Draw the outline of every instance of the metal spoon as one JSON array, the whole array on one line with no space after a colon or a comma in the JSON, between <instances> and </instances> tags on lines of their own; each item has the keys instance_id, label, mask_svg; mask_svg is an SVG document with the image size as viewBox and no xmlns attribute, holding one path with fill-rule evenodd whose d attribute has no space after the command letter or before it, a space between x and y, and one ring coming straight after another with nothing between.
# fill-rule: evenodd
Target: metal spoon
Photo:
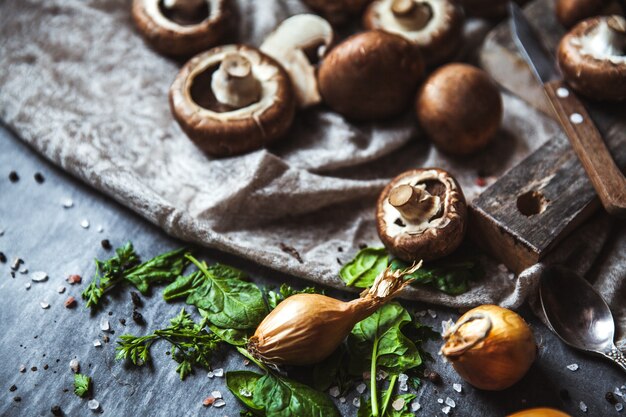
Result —
<instances>
[{"instance_id":1,"label":"metal spoon","mask_svg":"<svg viewBox=\"0 0 626 417\"><path fill-rule=\"evenodd\" d=\"M542 274L540 286L540 297L543 310L550 326L563 342L577 349L603 356L617 364L626 372L626 357L614 344L615 325L610 309L602 297L595 290L588 281L569 269L559 266L546 267Z\"/></svg>"}]
</instances>

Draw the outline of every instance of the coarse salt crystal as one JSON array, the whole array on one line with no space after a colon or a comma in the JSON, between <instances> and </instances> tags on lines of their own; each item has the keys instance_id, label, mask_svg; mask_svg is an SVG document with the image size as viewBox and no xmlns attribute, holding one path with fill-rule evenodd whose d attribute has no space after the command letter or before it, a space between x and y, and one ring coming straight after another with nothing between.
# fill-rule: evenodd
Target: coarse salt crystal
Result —
<instances>
[{"instance_id":1,"label":"coarse salt crystal","mask_svg":"<svg viewBox=\"0 0 626 417\"><path fill-rule=\"evenodd\" d=\"M22 274L27 274L29 270L26 268L22 268L19 272Z\"/></svg>"},{"instance_id":2,"label":"coarse salt crystal","mask_svg":"<svg viewBox=\"0 0 626 417\"><path fill-rule=\"evenodd\" d=\"M203 405L203 406L207 407L211 406L215 402L215 398L213 396L209 396L204 399L202 403Z\"/></svg>"},{"instance_id":3,"label":"coarse salt crystal","mask_svg":"<svg viewBox=\"0 0 626 417\"><path fill-rule=\"evenodd\" d=\"M26 284L25 282L25 287L28 291L31 287L31 284L28 282Z\"/></svg>"},{"instance_id":4,"label":"coarse salt crystal","mask_svg":"<svg viewBox=\"0 0 626 417\"><path fill-rule=\"evenodd\" d=\"M90 225L88 220L87 219L83 219L82 221L81 219L80 226L85 229L89 228Z\"/></svg>"},{"instance_id":5,"label":"coarse salt crystal","mask_svg":"<svg viewBox=\"0 0 626 417\"><path fill-rule=\"evenodd\" d=\"M333 397L338 397L340 393L340 390L338 386L334 386L329 389L329 394Z\"/></svg>"},{"instance_id":6,"label":"coarse salt crystal","mask_svg":"<svg viewBox=\"0 0 626 417\"><path fill-rule=\"evenodd\" d=\"M102 233L103 231L104 230L102 225L98 225L97 230L98 233Z\"/></svg>"},{"instance_id":7,"label":"coarse salt crystal","mask_svg":"<svg viewBox=\"0 0 626 417\"><path fill-rule=\"evenodd\" d=\"M408 381L409 378L408 375L401 373L400 373L398 377L398 379L400 382L404 382Z\"/></svg>"},{"instance_id":8,"label":"coarse salt crystal","mask_svg":"<svg viewBox=\"0 0 626 417\"><path fill-rule=\"evenodd\" d=\"M580 401L579 406L580 410L585 413L588 411L588 408L586 404L582 401Z\"/></svg>"},{"instance_id":9,"label":"coarse salt crystal","mask_svg":"<svg viewBox=\"0 0 626 417\"><path fill-rule=\"evenodd\" d=\"M453 386L453 388L456 392L461 393L462 391L462 385L458 383L454 383Z\"/></svg>"},{"instance_id":10,"label":"coarse salt crystal","mask_svg":"<svg viewBox=\"0 0 626 417\"><path fill-rule=\"evenodd\" d=\"M339 400L341 404L342 402L342 404L346 402L346 398L344 397L340 397Z\"/></svg>"},{"instance_id":11,"label":"coarse salt crystal","mask_svg":"<svg viewBox=\"0 0 626 417\"><path fill-rule=\"evenodd\" d=\"M23 363L21 366L20 364L19 371L21 373L27 372L26 371L26 367Z\"/></svg>"},{"instance_id":12,"label":"coarse salt crystal","mask_svg":"<svg viewBox=\"0 0 626 417\"><path fill-rule=\"evenodd\" d=\"M399 389L402 391L408 391L408 386L406 382L403 382L399 384Z\"/></svg>"},{"instance_id":13,"label":"coarse salt crystal","mask_svg":"<svg viewBox=\"0 0 626 417\"><path fill-rule=\"evenodd\" d=\"M437 401L439 404L443 404L444 402L445 401L441 398L438 398Z\"/></svg>"},{"instance_id":14,"label":"coarse salt crystal","mask_svg":"<svg viewBox=\"0 0 626 417\"><path fill-rule=\"evenodd\" d=\"M403 409L405 405L406 401L402 398L398 398L392 402L392 408L397 411L399 411Z\"/></svg>"},{"instance_id":15,"label":"coarse salt crystal","mask_svg":"<svg viewBox=\"0 0 626 417\"><path fill-rule=\"evenodd\" d=\"M445 406L442 408L442 412L447 415L448 414L450 413L451 409L451 407L449 406Z\"/></svg>"},{"instance_id":16,"label":"coarse salt crystal","mask_svg":"<svg viewBox=\"0 0 626 417\"><path fill-rule=\"evenodd\" d=\"M416 400L411 403L411 411L415 412L421 409L421 404Z\"/></svg>"},{"instance_id":17,"label":"coarse salt crystal","mask_svg":"<svg viewBox=\"0 0 626 417\"><path fill-rule=\"evenodd\" d=\"M353 406L358 407L356 408L360 407L360 398L356 397L357 398L354 398L352 402Z\"/></svg>"},{"instance_id":18,"label":"coarse salt crystal","mask_svg":"<svg viewBox=\"0 0 626 417\"><path fill-rule=\"evenodd\" d=\"M437 317L437 313L434 310L428 309L428 313L433 319Z\"/></svg>"},{"instance_id":19,"label":"coarse salt crystal","mask_svg":"<svg viewBox=\"0 0 626 417\"><path fill-rule=\"evenodd\" d=\"M571 371L577 371L579 369L579 365L575 363L572 364L568 365L567 364L567 369L569 369Z\"/></svg>"},{"instance_id":20,"label":"coarse salt crystal","mask_svg":"<svg viewBox=\"0 0 626 417\"><path fill-rule=\"evenodd\" d=\"M64 208L69 208L73 207L74 204L72 199L68 198L64 200L63 200L62 204Z\"/></svg>"},{"instance_id":21,"label":"coarse salt crystal","mask_svg":"<svg viewBox=\"0 0 626 417\"><path fill-rule=\"evenodd\" d=\"M102 345L101 341L97 339L93 341L93 346L96 347L101 347Z\"/></svg>"},{"instance_id":22,"label":"coarse salt crystal","mask_svg":"<svg viewBox=\"0 0 626 417\"><path fill-rule=\"evenodd\" d=\"M364 394L362 393L366 390L366 386L363 382L356 387L356 389L359 394Z\"/></svg>"},{"instance_id":23,"label":"coarse salt crystal","mask_svg":"<svg viewBox=\"0 0 626 417\"><path fill-rule=\"evenodd\" d=\"M42 309L48 309L50 307L49 303L48 303L44 301L39 303L41 304L40 305Z\"/></svg>"},{"instance_id":24,"label":"coarse salt crystal","mask_svg":"<svg viewBox=\"0 0 626 417\"><path fill-rule=\"evenodd\" d=\"M210 378L214 378L215 374L214 376L214 372L210 371L207 373L207 377Z\"/></svg>"},{"instance_id":25,"label":"coarse salt crystal","mask_svg":"<svg viewBox=\"0 0 626 417\"><path fill-rule=\"evenodd\" d=\"M211 395L215 398L218 399L223 398L222 394L221 392L216 390L217 391L212 391Z\"/></svg>"},{"instance_id":26,"label":"coarse salt crystal","mask_svg":"<svg viewBox=\"0 0 626 417\"><path fill-rule=\"evenodd\" d=\"M66 289L66 287L64 286L60 286L57 288L57 292L60 294L64 293Z\"/></svg>"},{"instance_id":27,"label":"coarse salt crystal","mask_svg":"<svg viewBox=\"0 0 626 417\"><path fill-rule=\"evenodd\" d=\"M449 397L446 397L445 402L445 404L451 407L451 408L455 408L456 404L454 400Z\"/></svg>"},{"instance_id":28,"label":"coarse salt crystal","mask_svg":"<svg viewBox=\"0 0 626 417\"><path fill-rule=\"evenodd\" d=\"M624 395L621 389L616 387L614 391L614 394L619 396L621 397L625 396Z\"/></svg>"},{"instance_id":29,"label":"coarse salt crystal","mask_svg":"<svg viewBox=\"0 0 626 417\"><path fill-rule=\"evenodd\" d=\"M617 412L619 412L623 411L624 407L623 404L618 402L618 403L615 404L615 408Z\"/></svg>"},{"instance_id":30,"label":"coarse salt crystal","mask_svg":"<svg viewBox=\"0 0 626 417\"><path fill-rule=\"evenodd\" d=\"M78 360L76 359L72 359L69 364L70 368L73 371L71 372L78 373L80 370L80 365Z\"/></svg>"},{"instance_id":31,"label":"coarse salt crystal","mask_svg":"<svg viewBox=\"0 0 626 417\"><path fill-rule=\"evenodd\" d=\"M70 274L66 280L68 283L72 284L72 285L81 283L82 279L80 275L72 274L71 276Z\"/></svg>"},{"instance_id":32,"label":"coarse salt crystal","mask_svg":"<svg viewBox=\"0 0 626 417\"><path fill-rule=\"evenodd\" d=\"M223 368L216 368L218 369L214 369L213 374L214 372L214 376L222 378L224 374L224 372Z\"/></svg>"},{"instance_id":33,"label":"coarse salt crystal","mask_svg":"<svg viewBox=\"0 0 626 417\"><path fill-rule=\"evenodd\" d=\"M383 380L387 378L389 374L385 371L383 370L379 370L377 373L377 375L376 380L381 381L379 380Z\"/></svg>"},{"instance_id":34,"label":"coarse salt crystal","mask_svg":"<svg viewBox=\"0 0 626 417\"><path fill-rule=\"evenodd\" d=\"M104 332L107 332L111 330L110 324L108 320L106 319L102 319L100 322L100 330Z\"/></svg>"},{"instance_id":35,"label":"coarse salt crystal","mask_svg":"<svg viewBox=\"0 0 626 417\"><path fill-rule=\"evenodd\" d=\"M43 282L47 280L48 278L48 274L42 271L36 271L32 273L31 276L32 281L37 282Z\"/></svg>"},{"instance_id":36,"label":"coarse salt crystal","mask_svg":"<svg viewBox=\"0 0 626 417\"><path fill-rule=\"evenodd\" d=\"M98 401L94 399L93 399L88 402L88 407L90 410L97 411L100 407L100 405Z\"/></svg>"},{"instance_id":37,"label":"coarse salt crystal","mask_svg":"<svg viewBox=\"0 0 626 417\"><path fill-rule=\"evenodd\" d=\"M221 399L217 399L213 404L213 407L218 408L220 408L226 405L226 404L225 400Z\"/></svg>"},{"instance_id":38,"label":"coarse salt crystal","mask_svg":"<svg viewBox=\"0 0 626 417\"><path fill-rule=\"evenodd\" d=\"M240 394L241 395L247 398L252 397L252 392L246 389L241 388L239 392Z\"/></svg>"}]
</instances>

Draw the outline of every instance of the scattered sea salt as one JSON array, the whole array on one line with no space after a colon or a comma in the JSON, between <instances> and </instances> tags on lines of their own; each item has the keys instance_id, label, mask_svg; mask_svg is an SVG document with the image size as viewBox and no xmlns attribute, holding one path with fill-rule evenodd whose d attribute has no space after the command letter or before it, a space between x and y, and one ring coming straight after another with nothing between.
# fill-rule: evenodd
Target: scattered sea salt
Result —
<instances>
[{"instance_id":1,"label":"scattered sea salt","mask_svg":"<svg viewBox=\"0 0 626 417\"><path fill-rule=\"evenodd\" d=\"M103 231L104 230L102 225L98 225L97 230L98 233L102 233Z\"/></svg>"},{"instance_id":2,"label":"scattered sea salt","mask_svg":"<svg viewBox=\"0 0 626 417\"><path fill-rule=\"evenodd\" d=\"M26 268L22 268L19 272L22 274L27 274L29 270Z\"/></svg>"},{"instance_id":3,"label":"scattered sea salt","mask_svg":"<svg viewBox=\"0 0 626 417\"><path fill-rule=\"evenodd\" d=\"M86 219L82 219L80 223L80 226L85 229L88 229L90 225L88 220Z\"/></svg>"},{"instance_id":4,"label":"scattered sea salt","mask_svg":"<svg viewBox=\"0 0 626 417\"><path fill-rule=\"evenodd\" d=\"M341 404L342 402L342 404L346 402L346 398L344 397L340 397L339 400Z\"/></svg>"},{"instance_id":5,"label":"scattered sea salt","mask_svg":"<svg viewBox=\"0 0 626 417\"><path fill-rule=\"evenodd\" d=\"M363 382L356 387L356 391L360 394L364 394L363 393L366 389L367 388L365 384Z\"/></svg>"},{"instance_id":6,"label":"scattered sea salt","mask_svg":"<svg viewBox=\"0 0 626 417\"><path fill-rule=\"evenodd\" d=\"M619 412L623 411L624 407L624 405L623 404L618 402L618 403L615 404L615 408L617 412Z\"/></svg>"},{"instance_id":7,"label":"scattered sea salt","mask_svg":"<svg viewBox=\"0 0 626 417\"><path fill-rule=\"evenodd\" d=\"M223 399L219 398L218 400L217 398L213 404L213 407L218 408L223 407L226 403Z\"/></svg>"},{"instance_id":8,"label":"scattered sea salt","mask_svg":"<svg viewBox=\"0 0 626 417\"><path fill-rule=\"evenodd\" d=\"M614 391L614 394L619 396L621 397L625 396L624 395L621 389L616 387Z\"/></svg>"},{"instance_id":9,"label":"scattered sea salt","mask_svg":"<svg viewBox=\"0 0 626 417\"><path fill-rule=\"evenodd\" d=\"M100 330L104 332L107 332L111 330L110 324L108 320L106 319L102 319L100 322Z\"/></svg>"},{"instance_id":10,"label":"scattered sea salt","mask_svg":"<svg viewBox=\"0 0 626 417\"><path fill-rule=\"evenodd\" d=\"M401 373L400 373L398 377L398 379L400 382L404 382L408 381L409 378L408 375Z\"/></svg>"},{"instance_id":11,"label":"scattered sea salt","mask_svg":"<svg viewBox=\"0 0 626 417\"><path fill-rule=\"evenodd\" d=\"M340 393L340 391L339 387L335 386L334 386L330 388L329 393L332 397L338 397Z\"/></svg>"},{"instance_id":12,"label":"scattered sea salt","mask_svg":"<svg viewBox=\"0 0 626 417\"><path fill-rule=\"evenodd\" d=\"M438 398L437 401L439 404L443 404L444 402L445 401L441 398Z\"/></svg>"},{"instance_id":13,"label":"scattered sea salt","mask_svg":"<svg viewBox=\"0 0 626 417\"><path fill-rule=\"evenodd\" d=\"M70 368L73 371L71 372L78 373L80 370L80 365L78 360L76 359L72 359L69 364Z\"/></svg>"},{"instance_id":14,"label":"scattered sea salt","mask_svg":"<svg viewBox=\"0 0 626 417\"><path fill-rule=\"evenodd\" d=\"M30 282L26 282L28 283L25 283L25 287L28 291L31 287L31 286Z\"/></svg>"},{"instance_id":15,"label":"scattered sea salt","mask_svg":"<svg viewBox=\"0 0 626 417\"><path fill-rule=\"evenodd\" d=\"M66 287L64 286L60 286L57 288L57 292L60 294L64 293L66 289Z\"/></svg>"},{"instance_id":16,"label":"scattered sea salt","mask_svg":"<svg viewBox=\"0 0 626 417\"><path fill-rule=\"evenodd\" d=\"M387 378L389 374L385 371L383 370L379 370L377 373L376 380L381 381L379 380L383 380Z\"/></svg>"},{"instance_id":17,"label":"scattered sea salt","mask_svg":"<svg viewBox=\"0 0 626 417\"><path fill-rule=\"evenodd\" d=\"M588 406L582 401L580 401L579 406L580 410L585 413L588 411Z\"/></svg>"},{"instance_id":18,"label":"scattered sea salt","mask_svg":"<svg viewBox=\"0 0 626 417\"><path fill-rule=\"evenodd\" d=\"M32 281L37 282L43 282L47 280L48 278L48 274L42 271L36 271L31 274L31 277Z\"/></svg>"},{"instance_id":19,"label":"scattered sea salt","mask_svg":"<svg viewBox=\"0 0 626 417\"><path fill-rule=\"evenodd\" d=\"M392 406L393 409L397 411L399 411L403 409L405 405L405 400L402 398L397 398L397 399L393 401Z\"/></svg>"},{"instance_id":20,"label":"scattered sea salt","mask_svg":"<svg viewBox=\"0 0 626 417\"><path fill-rule=\"evenodd\" d=\"M399 385L399 389L402 391L408 391L408 386L406 382L401 382Z\"/></svg>"},{"instance_id":21,"label":"scattered sea salt","mask_svg":"<svg viewBox=\"0 0 626 417\"><path fill-rule=\"evenodd\" d=\"M427 311L419 311L414 314L418 317L424 317L427 313Z\"/></svg>"},{"instance_id":22,"label":"scattered sea salt","mask_svg":"<svg viewBox=\"0 0 626 417\"><path fill-rule=\"evenodd\" d=\"M209 378L214 378L215 375L214 375L213 371L208 371L207 376Z\"/></svg>"},{"instance_id":23,"label":"scattered sea salt","mask_svg":"<svg viewBox=\"0 0 626 417\"><path fill-rule=\"evenodd\" d=\"M461 393L462 391L462 385L458 383L454 383L453 386L453 388L456 392Z\"/></svg>"},{"instance_id":24,"label":"scattered sea salt","mask_svg":"<svg viewBox=\"0 0 626 417\"><path fill-rule=\"evenodd\" d=\"M93 399L88 402L88 408L93 411L95 411L99 410L100 406L100 405L98 401L94 399Z\"/></svg>"},{"instance_id":25,"label":"scattered sea salt","mask_svg":"<svg viewBox=\"0 0 626 417\"><path fill-rule=\"evenodd\" d=\"M20 364L19 371L21 373L27 372L26 371L26 367L23 363L21 366Z\"/></svg>"},{"instance_id":26,"label":"scattered sea salt","mask_svg":"<svg viewBox=\"0 0 626 417\"><path fill-rule=\"evenodd\" d=\"M219 378L223 377L224 373L224 372L223 368L218 368L213 371L214 376L219 377Z\"/></svg>"},{"instance_id":27,"label":"scattered sea salt","mask_svg":"<svg viewBox=\"0 0 626 417\"><path fill-rule=\"evenodd\" d=\"M93 341L93 346L96 347L101 347L102 345L101 341L97 339Z\"/></svg>"},{"instance_id":28,"label":"scattered sea salt","mask_svg":"<svg viewBox=\"0 0 626 417\"><path fill-rule=\"evenodd\" d=\"M428 309L428 313L433 319L437 317L437 313L434 310Z\"/></svg>"},{"instance_id":29,"label":"scattered sea salt","mask_svg":"<svg viewBox=\"0 0 626 417\"><path fill-rule=\"evenodd\" d=\"M449 397L446 397L445 402L445 404L451 407L451 408L455 408L456 404L454 400Z\"/></svg>"},{"instance_id":30,"label":"scattered sea salt","mask_svg":"<svg viewBox=\"0 0 626 417\"><path fill-rule=\"evenodd\" d=\"M41 304L40 305L42 309L48 309L50 307L49 303L48 303L44 301L39 303Z\"/></svg>"},{"instance_id":31,"label":"scattered sea salt","mask_svg":"<svg viewBox=\"0 0 626 417\"><path fill-rule=\"evenodd\" d=\"M252 392L246 389L240 389L239 393L243 396L247 398L252 397Z\"/></svg>"},{"instance_id":32,"label":"scattered sea salt","mask_svg":"<svg viewBox=\"0 0 626 417\"><path fill-rule=\"evenodd\" d=\"M63 200L62 204L64 208L69 208L73 207L74 204L72 199L68 198L64 200Z\"/></svg>"},{"instance_id":33,"label":"scattered sea salt","mask_svg":"<svg viewBox=\"0 0 626 417\"><path fill-rule=\"evenodd\" d=\"M568 365L567 364L567 369L568 369L573 372L578 370L579 369L579 365L575 363L572 364Z\"/></svg>"},{"instance_id":34,"label":"scattered sea salt","mask_svg":"<svg viewBox=\"0 0 626 417\"><path fill-rule=\"evenodd\" d=\"M216 391L211 392L211 395L216 399L224 398L223 397L221 392L216 390Z\"/></svg>"},{"instance_id":35,"label":"scattered sea salt","mask_svg":"<svg viewBox=\"0 0 626 417\"><path fill-rule=\"evenodd\" d=\"M356 408L360 407L360 399L361 398L357 397L355 398L354 398L352 402L353 406L358 407Z\"/></svg>"},{"instance_id":36,"label":"scattered sea salt","mask_svg":"<svg viewBox=\"0 0 626 417\"><path fill-rule=\"evenodd\" d=\"M451 407L450 406L446 406L442 408L442 412L447 415L448 414L450 413L451 409Z\"/></svg>"},{"instance_id":37,"label":"scattered sea salt","mask_svg":"<svg viewBox=\"0 0 626 417\"><path fill-rule=\"evenodd\" d=\"M411 411L415 412L421 409L421 404L419 402L415 401L414 400L411 404Z\"/></svg>"}]
</instances>

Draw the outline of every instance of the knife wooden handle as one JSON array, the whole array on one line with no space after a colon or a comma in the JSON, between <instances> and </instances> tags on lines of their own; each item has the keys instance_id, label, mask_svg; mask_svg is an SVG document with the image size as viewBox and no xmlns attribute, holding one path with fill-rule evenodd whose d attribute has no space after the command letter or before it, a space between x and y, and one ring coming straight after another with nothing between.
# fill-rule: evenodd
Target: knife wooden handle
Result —
<instances>
[{"instance_id":1,"label":"knife wooden handle","mask_svg":"<svg viewBox=\"0 0 626 417\"><path fill-rule=\"evenodd\" d=\"M613 159L601 135L584 106L565 82L560 80L547 82L544 87L547 96L574 150L585 170L604 207L609 214L620 217L626 217L626 180Z\"/></svg>"}]
</instances>

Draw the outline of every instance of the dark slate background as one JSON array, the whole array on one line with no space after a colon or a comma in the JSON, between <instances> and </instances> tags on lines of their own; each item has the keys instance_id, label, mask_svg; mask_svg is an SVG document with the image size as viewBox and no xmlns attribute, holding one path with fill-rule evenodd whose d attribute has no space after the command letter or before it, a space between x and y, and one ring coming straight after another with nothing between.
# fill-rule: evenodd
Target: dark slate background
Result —
<instances>
[{"instance_id":1,"label":"dark slate background","mask_svg":"<svg viewBox=\"0 0 626 417\"><path fill-rule=\"evenodd\" d=\"M94 379L93 397L100 402L102 414L110 416L148 415L161 416L238 416L241 407L225 386L225 378L208 379L206 371L200 371L181 382L175 372L175 362L165 355L167 344L158 342L152 349L153 363L141 369L114 360L115 342L121 333L143 334L165 325L182 307L183 303L167 304L160 298L160 288L144 299L144 306L140 310L148 324L140 327L131 320L132 306L128 287L107 294L108 303L94 316L85 308L79 294L93 276L93 258L108 258L113 253L103 249L99 242L107 237L116 248L131 239L143 260L182 245L122 206L104 197L45 161L4 128L0 127L0 231L0 249L9 259L0 268L0 416L47 416L52 405L59 405L67 416L91 415L86 400L73 395L73 375L68 366L72 357L80 360L82 371ZM500 416L532 406L558 407L574 416L602 416L619 415L605 399L605 393L626 382L626 375L611 364L576 352L565 346L527 310L521 312L531 325L539 345L539 357L526 377L512 388L496 393L478 391L465 383L436 355L440 342L429 342L427 349L436 359L427 366L443 375L443 385L424 382L417 395L422 408L416 415L444 415L437 400L449 396L457 402L452 416ZM219 261L246 270L258 284L275 287L285 282L297 287L307 286L307 282L256 265L224 253L197 247L195 253L210 262ZM459 318L458 310L408 303L411 310L433 309L438 317L424 316L423 321L439 331L442 320ZM215 357L214 367L227 370L254 369L254 365L244 366L243 358L232 349ZM98 325L103 317L108 319L115 333L100 349L93 346L93 340L103 337ZM226 402L222 409L204 408L201 401L214 390L221 391ZM21 257L30 273L10 277L10 265L14 257ZM344 416L356 416L352 400L357 394L353 390L339 407ZM50 278L44 283L32 283L30 276L34 271L46 271ZM76 286L67 285L64 278L75 273L83 276L83 284ZM79 301L77 308L70 310L63 308L63 302L71 294ZM21 176L17 183L10 183L8 176L13 169ZM39 185L33 178L36 171L45 175L45 182ZM331 295L346 299L355 294L329 291ZM460 395L451 388L457 381L464 385ZM581 368L574 373L565 367L573 362ZM62 204L69 197L75 206L67 210ZM590 408L586 414L579 410L580 400ZM79 223L86 218L91 226L84 230ZM68 287L64 294L56 293L60 284ZM41 300L50 303L49 310L40 308ZM23 363L28 370L24 373L18 371ZM126 319L126 328L119 323L120 318ZM101 234L97 230L99 224L105 229ZM30 291L24 287L31 281ZM18 390L9 392L13 384Z\"/></svg>"}]
</instances>

